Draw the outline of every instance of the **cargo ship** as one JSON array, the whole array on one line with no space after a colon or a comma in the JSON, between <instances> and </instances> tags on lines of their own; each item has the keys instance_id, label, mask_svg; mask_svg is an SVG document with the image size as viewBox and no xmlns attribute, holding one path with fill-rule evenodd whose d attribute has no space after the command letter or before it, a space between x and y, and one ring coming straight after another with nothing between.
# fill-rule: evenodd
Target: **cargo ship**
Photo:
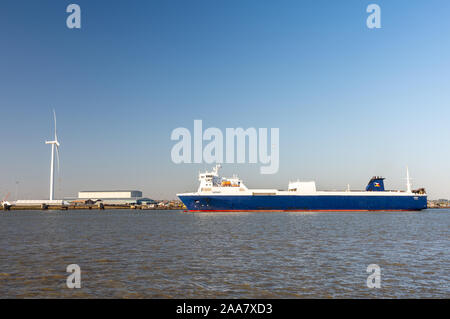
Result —
<instances>
[{"instance_id":1,"label":"cargo ship","mask_svg":"<svg viewBox=\"0 0 450 319\"><path fill-rule=\"evenodd\" d=\"M219 176L220 165L216 165L211 172L204 172L199 174L200 185L197 192L178 194L177 195L187 208L188 211L197 212L257 212L272 211L276 212L283 211L415 211L427 209L427 195L424 188L411 190L408 168L406 190L385 190L383 177L375 176L371 178L365 190L352 190L348 188L344 191L324 191L316 190L316 185L314 181L301 181L289 182L287 190L265 189L250 189L245 186L242 180L235 175L231 179Z\"/></svg>"}]
</instances>

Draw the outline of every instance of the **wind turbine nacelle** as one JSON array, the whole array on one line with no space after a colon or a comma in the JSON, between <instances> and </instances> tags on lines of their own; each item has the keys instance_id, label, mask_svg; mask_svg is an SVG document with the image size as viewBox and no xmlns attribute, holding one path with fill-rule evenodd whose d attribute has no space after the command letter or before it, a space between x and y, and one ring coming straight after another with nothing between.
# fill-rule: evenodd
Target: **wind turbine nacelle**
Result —
<instances>
[{"instance_id":1,"label":"wind turbine nacelle","mask_svg":"<svg viewBox=\"0 0 450 319\"><path fill-rule=\"evenodd\" d=\"M59 147L60 145L60 143L56 140L54 141L46 141L45 144L54 144Z\"/></svg>"}]
</instances>

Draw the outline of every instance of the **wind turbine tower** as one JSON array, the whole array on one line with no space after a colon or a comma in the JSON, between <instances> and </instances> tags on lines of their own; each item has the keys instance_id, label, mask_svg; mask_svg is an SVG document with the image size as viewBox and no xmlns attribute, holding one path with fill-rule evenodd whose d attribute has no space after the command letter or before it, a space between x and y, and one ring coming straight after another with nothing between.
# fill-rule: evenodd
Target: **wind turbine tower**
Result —
<instances>
[{"instance_id":1,"label":"wind turbine tower","mask_svg":"<svg viewBox=\"0 0 450 319\"><path fill-rule=\"evenodd\" d=\"M50 176L50 193L49 198L50 200L54 200L54 167L55 149L56 147L56 153L58 170L59 172L59 148L60 144L57 137L56 121L56 117L55 110L53 110L54 120L54 140L50 141L46 141L45 144L51 144L52 148L51 149L51 155Z\"/></svg>"}]
</instances>

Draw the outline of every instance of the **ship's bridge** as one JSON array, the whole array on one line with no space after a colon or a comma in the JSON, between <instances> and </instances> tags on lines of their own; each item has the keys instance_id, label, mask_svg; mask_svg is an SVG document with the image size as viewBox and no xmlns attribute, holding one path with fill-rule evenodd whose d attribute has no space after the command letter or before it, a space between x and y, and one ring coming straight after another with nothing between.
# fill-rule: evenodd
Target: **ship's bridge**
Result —
<instances>
[{"instance_id":1,"label":"ship's bridge","mask_svg":"<svg viewBox=\"0 0 450 319\"><path fill-rule=\"evenodd\" d=\"M216 192L220 192L224 191L228 193L234 191L247 191L247 188L242 181L242 180L235 175L231 178L220 177L218 172L221 167L220 165L216 165L211 172L207 172L201 173L199 175L200 186L199 187L198 192L209 192L211 191Z\"/></svg>"}]
</instances>

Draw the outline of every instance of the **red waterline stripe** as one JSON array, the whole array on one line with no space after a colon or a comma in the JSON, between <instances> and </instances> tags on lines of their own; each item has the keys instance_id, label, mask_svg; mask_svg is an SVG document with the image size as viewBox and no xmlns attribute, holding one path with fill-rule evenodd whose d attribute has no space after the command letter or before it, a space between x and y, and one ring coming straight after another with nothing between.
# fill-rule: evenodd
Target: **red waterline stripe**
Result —
<instances>
[{"instance_id":1,"label":"red waterline stripe","mask_svg":"<svg viewBox=\"0 0 450 319\"><path fill-rule=\"evenodd\" d=\"M415 211L417 210L411 209L396 209L374 210L301 210L295 209L297 210L184 210L184 212L359 212L380 211Z\"/></svg>"}]
</instances>

